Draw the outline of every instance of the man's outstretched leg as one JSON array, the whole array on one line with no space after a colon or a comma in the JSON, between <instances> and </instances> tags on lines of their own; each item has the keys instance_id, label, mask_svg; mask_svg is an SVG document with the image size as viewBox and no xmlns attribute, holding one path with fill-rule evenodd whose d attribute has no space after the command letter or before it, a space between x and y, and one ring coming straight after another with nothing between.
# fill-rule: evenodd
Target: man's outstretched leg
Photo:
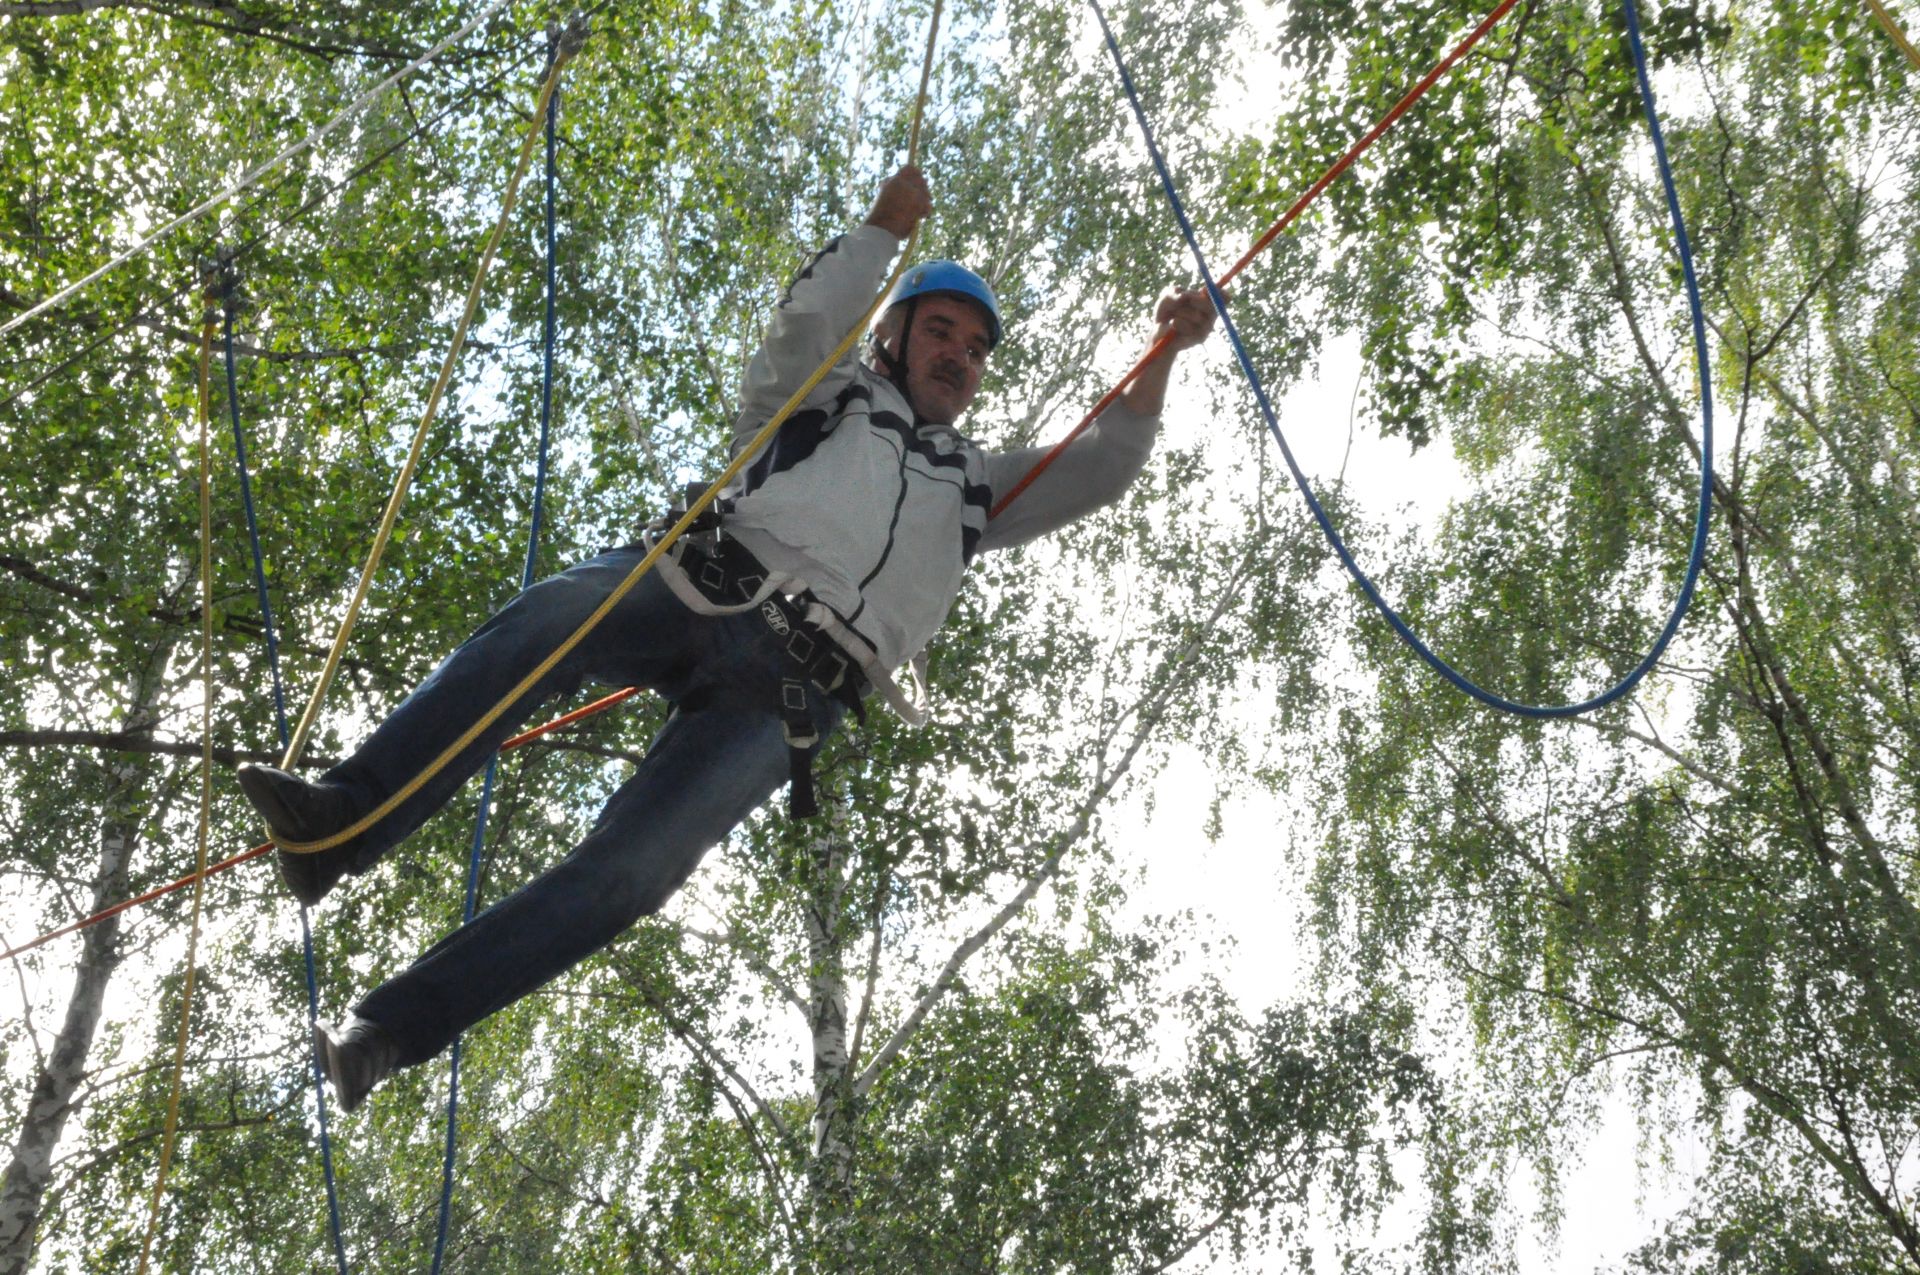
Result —
<instances>
[{"instance_id":1,"label":"man's outstretched leg","mask_svg":"<svg viewBox=\"0 0 1920 1275\"><path fill-rule=\"evenodd\" d=\"M395 794L566 640L645 555L642 546L631 546L596 556L519 594L446 659L353 755L313 782L267 767L242 767L241 788L277 836L294 841L316 841L342 830ZM341 846L310 855L280 854L282 877L302 904L316 904L348 872L363 872L437 810L545 700L586 680L651 686L673 696L697 658L699 621L651 574L574 650L427 783L375 826Z\"/></svg>"},{"instance_id":2,"label":"man's outstretched leg","mask_svg":"<svg viewBox=\"0 0 1920 1275\"><path fill-rule=\"evenodd\" d=\"M588 837L559 864L442 940L407 969L362 1000L340 1029L328 1031L323 1053L341 1105L350 1111L391 1070L429 1060L472 1024L536 989L606 945L642 916L659 910L708 851L788 777L788 754L780 719L764 706L727 695L721 704L701 695L702 707L673 714L633 776L610 799ZM828 701L814 710L823 737L839 718L839 706Z\"/></svg>"}]
</instances>

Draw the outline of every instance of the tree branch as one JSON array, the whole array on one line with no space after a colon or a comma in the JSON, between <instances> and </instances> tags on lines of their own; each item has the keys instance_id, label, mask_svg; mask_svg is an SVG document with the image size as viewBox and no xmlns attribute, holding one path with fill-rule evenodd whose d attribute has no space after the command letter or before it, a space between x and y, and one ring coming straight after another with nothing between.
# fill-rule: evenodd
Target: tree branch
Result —
<instances>
[{"instance_id":1,"label":"tree branch","mask_svg":"<svg viewBox=\"0 0 1920 1275\"><path fill-rule=\"evenodd\" d=\"M1696 778L1730 796L1738 791L1736 786L1708 771L1698 763L1652 734L1644 734L1630 728L1588 715L1582 715L1569 720L1611 737L1634 740L1663 754Z\"/></svg>"},{"instance_id":2,"label":"tree branch","mask_svg":"<svg viewBox=\"0 0 1920 1275\"><path fill-rule=\"evenodd\" d=\"M115 595L59 579L21 558L0 554L0 570L58 595L89 606L109 606L122 601ZM180 609L155 605L146 607L144 617L172 626L197 626L200 618L199 607ZM393 669L346 657L341 662L343 667L388 686L399 685L402 679ZM221 619L225 628L250 637L264 637L265 629L261 622L247 617L228 614ZM308 643L284 642L281 648L324 659L330 654L329 648Z\"/></svg>"},{"instance_id":3,"label":"tree branch","mask_svg":"<svg viewBox=\"0 0 1920 1275\"><path fill-rule=\"evenodd\" d=\"M322 57L357 56L386 61L408 61L419 56L420 49L358 40L339 32L319 29L279 28L269 26L265 18L247 14L236 6L216 0L178 0L178 7L157 4L147 0L27 0L0 4L0 17L39 18L77 16L103 10L128 10L246 36L251 36ZM214 16L192 13L186 9L198 9Z\"/></svg>"},{"instance_id":4,"label":"tree branch","mask_svg":"<svg viewBox=\"0 0 1920 1275\"><path fill-rule=\"evenodd\" d=\"M689 1022L675 1014L664 998L632 969L622 964L619 968L623 978L648 1006L658 1013L669 1030L696 1051L708 1065L725 1075L746 1097L763 1118L777 1131L790 1153L798 1157L800 1145L784 1118L764 1100L740 1072L720 1051L710 1038Z\"/></svg>"},{"instance_id":5,"label":"tree branch","mask_svg":"<svg viewBox=\"0 0 1920 1275\"><path fill-rule=\"evenodd\" d=\"M761 954L754 950L735 933L699 930L683 924L678 927L682 933L712 945L723 947L741 956L755 972L765 979L784 1000L804 1016L810 1011L807 1003Z\"/></svg>"},{"instance_id":6,"label":"tree branch","mask_svg":"<svg viewBox=\"0 0 1920 1275\"><path fill-rule=\"evenodd\" d=\"M1141 749L1164 719L1169 705L1197 667L1194 657L1217 630L1219 617L1241 596L1242 581L1252 573L1273 566L1284 549L1278 548L1264 556L1251 549L1216 596L1208 618L1195 626L1187 643L1167 659L1134 705L1116 719L1107 735L1097 742L1096 753L1101 759L1126 720L1137 719L1138 724L1125 750L1111 768L1103 769L1070 825L1052 839L1055 846L1009 902L953 952L938 977L855 1080L853 1091L857 1098L868 1093L886 1067L922 1025L933 1006L952 985L965 963L1012 920L1056 873L1065 854L1088 830L1094 813L1128 772Z\"/></svg>"},{"instance_id":7,"label":"tree branch","mask_svg":"<svg viewBox=\"0 0 1920 1275\"><path fill-rule=\"evenodd\" d=\"M0 748L79 747L108 751L198 758L203 754L200 742L158 740L139 732L111 732L76 730L0 730ZM215 745L212 754L214 761L234 767L245 762L279 765L279 752L233 749ZM296 764L299 768L326 769L337 763L333 758L302 758Z\"/></svg>"},{"instance_id":8,"label":"tree branch","mask_svg":"<svg viewBox=\"0 0 1920 1275\"><path fill-rule=\"evenodd\" d=\"M275 350L236 339L234 349L235 355L264 362L293 364L353 360L364 357L408 358L430 347L428 342L394 342L312 350ZM135 321L134 325L167 337L183 345L198 349L200 333L144 316ZM532 340L503 343L486 342L469 338L464 343L464 348L480 353L497 353L530 347L536 343Z\"/></svg>"}]
</instances>

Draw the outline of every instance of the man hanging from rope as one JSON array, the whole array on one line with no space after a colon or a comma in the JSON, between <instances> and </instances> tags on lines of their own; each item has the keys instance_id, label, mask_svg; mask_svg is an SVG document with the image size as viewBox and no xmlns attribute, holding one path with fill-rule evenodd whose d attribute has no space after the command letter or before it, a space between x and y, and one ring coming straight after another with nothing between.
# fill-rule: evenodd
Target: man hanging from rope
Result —
<instances>
[{"instance_id":1,"label":"man hanging from rope","mask_svg":"<svg viewBox=\"0 0 1920 1275\"><path fill-rule=\"evenodd\" d=\"M1174 291L1159 301L1154 318L1169 348L1013 505L989 519L995 493L1009 490L1041 459L1041 449L989 453L955 429L1003 332L998 304L986 281L953 262L926 262L905 273L872 332L865 355L836 365L718 504L541 683L382 822L332 850L278 856L285 883L304 905L316 904L348 873L364 873L451 797L542 702L588 681L652 687L675 708L632 777L611 796L587 838L558 864L433 946L406 970L367 996L338 1028L321 1026L316 1046L342 1107L351 1111L391 1071L430 1059L470 1026L562 973L662 906L708 851L787 779L796 815L812 813L809 760L842 717L872 689L911 718L916 713L891 678L940 628L976 553L1020 544L1114 501L1142 468L1152 447L1175 354L1206 339L1215 317L1203 291ZM387 799L561 644L630 572L668 524L656 524L643 542L597 556L519 594L444 661L354 754L314 782L264 766L243 767L239 782L277 841L310 842L333 836ZM897 251L933 206L923 173L909 165L884 181L865 224L829 243L792 281L745 376L733 444L740 449L859 319Z\"/></svg>"}]
</instances>

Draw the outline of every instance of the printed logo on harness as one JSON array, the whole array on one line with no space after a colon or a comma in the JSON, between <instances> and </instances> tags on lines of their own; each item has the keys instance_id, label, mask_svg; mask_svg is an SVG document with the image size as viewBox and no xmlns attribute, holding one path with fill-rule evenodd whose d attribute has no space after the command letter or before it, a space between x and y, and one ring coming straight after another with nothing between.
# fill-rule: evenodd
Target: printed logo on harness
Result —
<instances>
[{"instance_id":1,"label":"printed logo on harness","mask_svg":"<svg viewBox=\"0 0 1920 1275\"><path fill-rule=\"evenodd\" d=\"M786 617L771 600L763 603L760 609L772 629L778 634L784 637L790 633L790 625Z\"/></svg>"}]
</instances>

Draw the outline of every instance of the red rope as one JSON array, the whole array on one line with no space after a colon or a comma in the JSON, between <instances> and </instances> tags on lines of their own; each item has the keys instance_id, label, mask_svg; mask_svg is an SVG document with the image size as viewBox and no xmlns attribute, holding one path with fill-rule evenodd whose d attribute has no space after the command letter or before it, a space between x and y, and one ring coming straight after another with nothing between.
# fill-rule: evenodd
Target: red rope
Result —
<instances>
[{"instance_id":1,"label":"red rope","mask_svg":"<svg viewBox=\"0 0 1920 1275\"><path fill-rule=\"evenodd\" d=\"M212 865L201 872L191 873L171 883L109 907L87 918L51 932L0 954L0 959L8 959L34 949L56 938L82 930L136 906L189 886L200 880L213 876L250 859L258 857L273 847L268 841L241 854Z\"/></svg>"},{"instance_id":2,"label":"red rope","mask_svg":"<svg viewBox=\"0 0 1920 1275\"><path fill-rule=\"evenodd\" d=\"M1514 7L1518 0L1503 0L1460 44L1408 91L1384 117L1331 166L1254 243L1217 282L1223 289L1273 243L1334 180L1338 178ZM990 510L989 518L998 517L1047 467L1131 386L1150 364L1159 358L1172 338L1169 333L1159 338L1111 391L1004 496Z\"/></svg>"},{"instance_id":3,"label":"red rope","mask_svg":"<svg viewBox=\"0 0 1920 1275\"><path fill-rule=\"evenodd\" d=\"M0 953L0 960L12 958L41 946L59 937L85 929L139 905L192 885L197 881L216 875L262 855L274 847L269 841L210 866L203 872L189 874L173 882L104 909L84 919L48 933L26 943ZM639 693L638 687L627 687L510 739L501 745L500 752L510 751L552 732L609 709Z\"/></svg>"},{"instance_id":4,"label":"red rope","mask_svg":"<svg viewBox=\"0 0 1920 1275\"><path fill-rule=\"evenodd\" d=\"M508 740L501 745L500 752L510 751L556 730L609 709L638 693L639 687L627 687Z\"/></svg>"}]
</instances>

